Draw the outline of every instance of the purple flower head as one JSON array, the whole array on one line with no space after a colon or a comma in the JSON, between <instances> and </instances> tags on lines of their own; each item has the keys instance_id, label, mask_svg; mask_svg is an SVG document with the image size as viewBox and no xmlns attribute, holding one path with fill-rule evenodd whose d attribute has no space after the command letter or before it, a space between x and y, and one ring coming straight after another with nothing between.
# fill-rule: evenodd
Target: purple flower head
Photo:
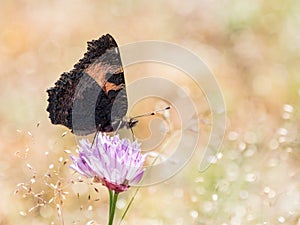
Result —
<instances>
[{"instance_id":1,"label":"purple flower head","mask_svg":"<svg viewBox=\"0 0 300 225\"><path fill-rule=\"evenodd\" d=\"M141 179L144 173L143 166L145 158L141 153L140 144L136 142L131 143L127 138L120 139L118 135L111 137L105 134L98 133L93 146L89 141L84 139L80 141L79 150L79 157L71 156L73 163L70 167L84 176L90 178L94 177L94 182L100 182L111 190L118 192L126 191L132 184L137 184Z\"/></svg>"}]
</instances>

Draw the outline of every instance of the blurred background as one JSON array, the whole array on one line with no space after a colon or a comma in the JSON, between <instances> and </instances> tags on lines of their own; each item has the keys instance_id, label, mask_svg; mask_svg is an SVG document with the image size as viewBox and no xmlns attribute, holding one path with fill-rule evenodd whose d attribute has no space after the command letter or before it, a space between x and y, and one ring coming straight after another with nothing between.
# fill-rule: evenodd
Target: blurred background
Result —
<instances>
[{"instance_id":1,"label":"blurred background","mask_svg":"<svg viewBox=\"0 0 300 225\"><path fill-rule=\"evenodd\" d=\"M97 38L106 33L110 33L120 45L143 40L158 40L172 42L191 50L203 60L215 75L223 93L227 109L227 126L221 152L206 171L199 171L200 152L196 152L189 164L178 174L164 183L140 189L125 219L123 224L174 224L178 225L201 224L233 225L238 224L300 224L300 158L299 143L300 47L300 1L295 0L279 1L238 1L234 0L214 1L203 0L197 1L168 0L164 1L95 1L67 0L63 1L13 0L2 0L0 11L0 97L1 101L0 112L1 131L0 151L2 156L0 160L1 199L0 206L0 224L106 224L108 203L107 191L101 186L92 186L87 182L72 182L74 175L69 168L69 151L75 153L77 139L64 127L51 125L46 109L48 97L45 90L52 86L62 72L70 70L86 50L86 42ZM135 190L135 188L121 195L118 204L118 219ZM198 116L209 120L206 107L202 107ZM130 83L132 69L125 69L126 81ZM136 68L139 73L151 70L151 66ZM185 79L173 76L174 81L187 85ZM209 134L209 125L202 124L202 129ZM144 113L142 109L133 114Z\"/></svg>"}]
</instances>

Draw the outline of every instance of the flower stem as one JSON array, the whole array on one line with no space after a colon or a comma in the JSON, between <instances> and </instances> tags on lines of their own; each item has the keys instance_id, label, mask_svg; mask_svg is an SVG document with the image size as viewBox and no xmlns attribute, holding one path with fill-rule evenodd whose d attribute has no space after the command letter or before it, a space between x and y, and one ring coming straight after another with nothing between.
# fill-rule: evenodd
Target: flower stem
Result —
<instances>
[{"instance_id":1,"label":"flower stem","mask_svg":"<svg viewBox=\"0 0 300 225\"><path fill-rule=\"evenodd\" d=\"M109 220L110 220L112 208L113 196L113 191L109 189L108 188L109 194Z\"/></svg>"},{"instance_id":2,"label":"flower stem","mask_svg":"<svg viewBox=\"0 0 300 225\"><path fill-rule=\"evenodd\" d=\"M112 190L109 190L110 198L110 202L109 217L109 221L108 225L113 225L114 216L115 212L116 205L118 197L118 195L119 193L111 191Z\"/></svg>"}]
</instances>

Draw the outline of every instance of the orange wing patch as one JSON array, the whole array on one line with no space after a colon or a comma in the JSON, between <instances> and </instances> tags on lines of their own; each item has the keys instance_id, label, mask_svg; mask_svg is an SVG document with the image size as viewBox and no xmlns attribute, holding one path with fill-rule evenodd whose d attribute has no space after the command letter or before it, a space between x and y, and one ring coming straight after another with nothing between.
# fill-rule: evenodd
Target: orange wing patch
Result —
<instances>
[{"instance_id":1,"label":"orange wing patch","mask_svg":"<svg viewBox=\"0 0 300 225\"><path fill-rule=\"evenodd\" d=\"M106 82L102 89L103 89L106 94L108 95L108 92L112 90L116 91L121 89L125 87L125 85L123 84L117 85L113 83L109 82Z\"/></svg>"},{"instance_id":2,"label":"orange wing patch","mask_svg":"<svg viewBox=\"0 0 300 225\"><path fill-rule=\"evenodd\" d=\"M123 68L119 66L115 65L112 65L104 64L101 62L96 62L91 65L84 70L88 75L94 79L105 92L107 95L109 90L118 90L126 86L124 84L118 85L115 84L107 81L105 77L107 77L105 75L109 73L112 74L118 74L123 72Z\"/></svg>"}]
</instances>

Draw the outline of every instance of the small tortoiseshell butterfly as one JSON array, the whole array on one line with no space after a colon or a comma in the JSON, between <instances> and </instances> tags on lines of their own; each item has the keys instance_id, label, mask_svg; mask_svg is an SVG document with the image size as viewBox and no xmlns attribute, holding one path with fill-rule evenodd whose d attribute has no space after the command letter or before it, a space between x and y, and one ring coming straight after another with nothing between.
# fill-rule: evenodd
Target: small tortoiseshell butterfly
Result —
<instances>
[{"instance_id":1,"label":"small tortoiseshell butterfly","mask_svg":"<svg viewBox=\"0 0 300 225\"><path fill-rule=\"evenodd\" d=\"M48 100L49 104L47 108L52 123L67 126L75 135L87 135L97 131L104 132L111 132L123 127L131 128L138 122L133 118L128 120L124 118L127 112L128 106L125 83L124 74L119 50L116 42L111 35L107 34L99 38L88 43L87 51L70 72L64 72L55 84L55 86L47 90L49 96Z\"/></svg>"}]
</instances>

